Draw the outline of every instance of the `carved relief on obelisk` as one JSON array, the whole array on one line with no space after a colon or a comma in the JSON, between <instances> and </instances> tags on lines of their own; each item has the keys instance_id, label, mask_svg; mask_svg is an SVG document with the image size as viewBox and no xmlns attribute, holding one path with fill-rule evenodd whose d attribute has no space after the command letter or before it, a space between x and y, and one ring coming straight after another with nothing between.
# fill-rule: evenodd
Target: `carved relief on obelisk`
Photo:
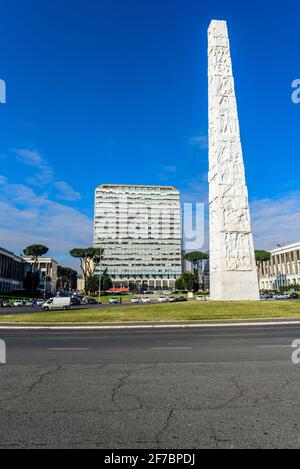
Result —
<instances>
[{"instance_id":1,"label":"carved relief on obelisk","mask_svg":"<svg viewBox=\"0 0 300 469\"><path fill-rule=\"evenodd\" d=\"M209 199L210 225L210 299L215 300L228 300L259 299L258 282L255 261L246 182L245 177L236 100L227 27L226 22L213 20L208 28L208 75L209 109Z\"/></svg>"}]
</instances>

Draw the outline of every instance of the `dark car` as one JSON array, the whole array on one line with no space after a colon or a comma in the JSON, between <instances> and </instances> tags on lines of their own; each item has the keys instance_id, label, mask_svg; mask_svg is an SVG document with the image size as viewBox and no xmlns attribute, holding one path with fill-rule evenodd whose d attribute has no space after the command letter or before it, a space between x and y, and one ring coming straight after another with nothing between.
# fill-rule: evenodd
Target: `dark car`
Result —
<instances>
[{"instance_id":1,"label":"dark car","mask_svg":"<svg viewBox=\"0 0 300 469\"><path fill-rule=\"evenodd\" d=\"M100 303L95 299L90 297L89 297L85 297L82 299L82 303L85 304L102 304Z\"/></svg>"},{"instance_id":2,"label":"dark car","mask_svg":"<svg viewBox=\"0 0 300 469\"><path fill-rule=\"evenodd\" d=\"M186 297L182 296L180 296L176 298L175 301L177 302L188 301Z\"/></svg>"},{"instance_id":3,"label":"dark car","mask_svg":"<svg viewBox=\"0 0 300 469\"><path fill-rule=\"evenodd\" d=\"M299 297L300 296L296 293L294 292L290 294L290 298L293 299L298 299Z\"/></svg>"},{"instance_id":4,"label":"dark car","mask_svg":"<svg viewBox=\"0 0 300 469\"><path fill-rule=\"evenodd\" d=\"M94 298L90 298L89 301L90 304L99 304L99 302Z\"/></svg>"},{"instance_id":5,"label":"dark car","mask_svg":"<svg viewBox=\"0 0 300 469\"><path fill-rule=\"evenodd\" d=\"M81 303L80 297L79 299L77 296L73 296L75 297L71 297L71 304L74 305L80 305Z\"/></svg>"}]
</instances>

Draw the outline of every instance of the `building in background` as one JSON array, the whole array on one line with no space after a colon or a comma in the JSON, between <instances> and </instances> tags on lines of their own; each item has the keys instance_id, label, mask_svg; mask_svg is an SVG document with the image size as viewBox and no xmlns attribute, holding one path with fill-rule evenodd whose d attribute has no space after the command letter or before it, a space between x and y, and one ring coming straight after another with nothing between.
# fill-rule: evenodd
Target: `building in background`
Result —
<instances>
[{"instance_id":1,"label":"building in background","mask_svg":"<svg viewBox=\"0 0 300 469\"><path fill-rule=\"evenodd\" d=\"M97 272L105 270L112 280L114 288L128 288L132 291L142 291L146 289L154 289L173 288L182 271L181 246L181 216L179 191L175 188L170 186L154 186L104 184L96 188L95 195L94 230L94 247L101 247L103 251L103 258Z\"/></svg>"},{"instance_id":2,"label":"building in background","mask_svg":"<svg viewBox=\"0 0 300 469\"><path fill-rule=\"evenodd\" d=\"M39 257L36 265L36 269L39 273L40 279L39 290L47 292L47 293L56 291L57 279L57 269L58 265L57 261L50 257L43 257ZM22 257L26 264L25 267L25 275L32 269L33 259L29 256L22 256Z\"/></svg>"},{"instance_id":3,"label":"building in background","mask_svg":"<svg viewBox=\"0 0 300 469\"><path fill-rule=\"evenodd\" d=\"M300 242L291 244L277 248L271 251L271 260L261 263L259 274L259 283L261 289L280 289L281 286L292 286L295 284L300 284Z\"/></svg>"},{"instance_id":4,"label":"building in background","mask_svg":"<svg viewBox=\"0 0 300 469\"><path fill-rule=\"evenodd\" d=\"M204 290L210 291L209 290L210 284L210 280L209 259L207 259L203 261L203 272ZM184 259L184 255L189 251L183 251L183 272L193 272L194 270L192 263Z\"/></svg>"},{"instance_id":5,"label":"building in background","mask_svg":"<svg viewBox=\"0 0 300 469\"><path fill-rule=\"evenodd\" d=\"M0 247L0 293L11 293L16 290L23 290L23 282L25 274L25 269L26 263L22 257L15 254L5 249Z\"/></svg>"},{"instance_id":6,"label":"building in background","mask_svg":"<svg viewBox=\"0 0 300 469\"><path fill-rule=\"evenodd\" d=\"M83 293L85 289L85 285L84 278L82 274L78 274L77 277L77 289L76 287L77 292L81 292Z\"/></svg>"}]
</instances>

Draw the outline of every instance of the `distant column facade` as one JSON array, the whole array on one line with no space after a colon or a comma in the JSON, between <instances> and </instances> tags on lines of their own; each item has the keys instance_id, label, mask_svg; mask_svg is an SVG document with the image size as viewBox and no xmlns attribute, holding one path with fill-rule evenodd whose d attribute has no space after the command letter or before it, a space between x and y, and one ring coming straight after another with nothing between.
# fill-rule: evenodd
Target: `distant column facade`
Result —
<instances>
[{"instance_id":1,"label":"distant column facade","mask_svg":"<svg viewBox=\"0 0 300 469\"><path fill-rule=\"evenodd\" d=\"M260 289L279 289L283 286L287 286L292 289L295 285L300 285L300 242L278 247L271 251L271 257L269 261L262 262L260 265Z\"/></svg>"},{"instance_id":2,"label":"distant column facade","mask_svg":"<svg viewBox=\"0 0 300 469\"><path fill-rule=\"evenodd\" d=\"M226 22L213 20L208 28L208 80L209 102L209 198L210 232L210 299L215 300L255 300L259 299L258 283L248 202L248 194L245 179L237 109L228 35Z\"/></svg>"}]
</instances>

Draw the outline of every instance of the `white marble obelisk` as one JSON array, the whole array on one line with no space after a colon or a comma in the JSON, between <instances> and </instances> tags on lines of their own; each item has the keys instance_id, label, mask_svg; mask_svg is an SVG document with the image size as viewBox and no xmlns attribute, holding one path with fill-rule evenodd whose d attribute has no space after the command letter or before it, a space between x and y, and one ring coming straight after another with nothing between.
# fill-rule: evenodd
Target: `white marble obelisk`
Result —
<instances>
[{"instance_id":1,"label":"white marble obelisk","mask_svg":"<svg viewBox=\"0 0 300 469\"><path fill-rule=\"evenodd\" d=\"M236 101L227 27L226 22L213 20L208 28L208 59L209 103L209 204L210 226L210 299L215 300L255 300L259 299L258 283L248 202L248 196L245 178Z\"/></svg>"}]
</instances>

